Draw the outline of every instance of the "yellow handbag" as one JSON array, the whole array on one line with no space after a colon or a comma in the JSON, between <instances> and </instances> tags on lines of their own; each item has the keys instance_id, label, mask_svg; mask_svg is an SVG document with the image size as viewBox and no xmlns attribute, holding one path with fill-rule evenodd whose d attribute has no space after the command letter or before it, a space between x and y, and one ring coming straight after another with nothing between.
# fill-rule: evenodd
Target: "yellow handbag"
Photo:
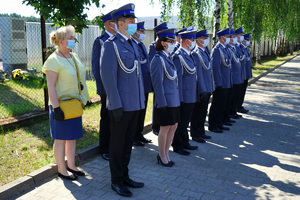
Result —
<instances>
[{"instance_id":1,"label":"yellow handbag","mask_svg":"<svg viewBox=\"0 0 300 200\"><path fill-rule=\"evenodd\" d=\"M82 105L80 100L72 96L68 95L64 95L60 97L58 99L60 107L64 114L65 120L75 118L82 116L83 112L83 110ZM74 60L76 66L78 82L79 93L81 96L81 88L80 77L78 67L76 62L75 59L72 54L71 54ZM69 97L73 99L60 101L60 100L65 97Z\"/></svg>"}]
</instances>

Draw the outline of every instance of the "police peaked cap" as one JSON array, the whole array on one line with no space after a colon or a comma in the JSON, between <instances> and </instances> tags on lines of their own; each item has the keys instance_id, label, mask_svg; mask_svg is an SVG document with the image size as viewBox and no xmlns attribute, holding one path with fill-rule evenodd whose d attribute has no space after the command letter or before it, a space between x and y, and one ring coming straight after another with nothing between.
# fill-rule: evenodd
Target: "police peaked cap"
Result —
<instances>
[{"instance_id":1,"label":"police peaked cap","mask_svg":"<svg viewBox=\"0 0 300 200\"><path fill-rule=\"evenodd\" d=\"M104 24L107 20L112 20L113 16L112 18L112 12L116 11L114 10L111 11L105 15L104 15L100 17Z\"/></svg>"},{"instance_id":2,"label":"police peaked cap","mask_svg":"<svg viewBox=\"0 0 300 200\"><path fill-rule=\"evenodd\" d=\"M171 28L173 29L169 29L163 30L158 33L157 34L158 38L166 37L167 39L176 40L175 37L175 29Z\"/></svg>"},{"instance_id":3,"label":"police peaked cap","mask_svg":"<svg viewBox=\"0 0 300 200\"><path fill-rule=\"evenodd\" d=\"M250 33L244 35L244 39L249 40L250 40Z\"/></svg>"},{"instance_id":4,"label":"police peaked cap","mask_svg":"<svg viewBox=\"0 0 300 200\"><path fill-rule=\"evenodd\" d=\"M180 33L179 34L182 39L195 39L196 37L196 31L185 31Z\"/></svg>"},{"instance_id":5,"label":"police peaked cap","mask_svg":"<svg viewBox=\"0 0 300 200\"><path fill-rule=\"evenodd\" d=\"M207 34L207 29L202 29L204 30L201 30L197 32L196 33L196 37L209 37Z\"/></svg>"},{"instance_id":6,"label":"police peaked cap","mask_svg":"<svg viewBox=\"0 0 300 200\"><path fill-rule=\"evenodd\" d=\"M167 24L168 23L164 22L160 24L155 27L154 28L155 33L157 33L159 31L163 30L168 29Z\"/></svg>"},{"instance_id":7,"label":"police peaked cap","mask_svg":"<svg viewBox=\"0 0 300 200\"><path fill-rule=\"evenodd\" d=\"M221 31L217 32L217 36L220 37L224 35L230 35L230 33L229 28L224 28L226 29L220 30Z\"/></svg>"},{"instance_id":8,"label":"police peaked cap","mask_svg":"<svg viewBox=\"0 0 300 200\"><path fill-rule=\"evenodd\" d=\"M137 30L145 31L146 29L144 27L144 23L146 22L142 21L144 22L138 22L137 25Z\"/></svg>"},{"instance_id":9,"label":"police peaked cap","mask_svg":"<svg viewBox=\"0 0 300 200\"><path fill-rule=\"evenodd\" d=\"M239 28L235 30L235 34L240 34L240 33L244 34L243 29L241 26L240 28Z\"/></svg>"},{"instance_id":10,"label":"police peaked cap","mask_svg":"<svg viewBox=\"0 0 300 200\"><path fill-rule=\"evenodd\" d=\"M180 35L178 34L180 33L188 30L186 29L188 28L183 28L181 29L176 32L175 33L176 36Z\"/></svg>"},{"instance_id":11,"label":"police peaked cap","mask_svg":"<svg viewBox=\"0 0 300 200\"><path fill-rule=\"evenodd\" d=\"M132 18L136 18L135 13L134 14L135 5L132 3L128 3L130 4L127 4L119 8L112 12L112 15L113 19L116 19L120 17Z\"/></svg>"}]
</instances>

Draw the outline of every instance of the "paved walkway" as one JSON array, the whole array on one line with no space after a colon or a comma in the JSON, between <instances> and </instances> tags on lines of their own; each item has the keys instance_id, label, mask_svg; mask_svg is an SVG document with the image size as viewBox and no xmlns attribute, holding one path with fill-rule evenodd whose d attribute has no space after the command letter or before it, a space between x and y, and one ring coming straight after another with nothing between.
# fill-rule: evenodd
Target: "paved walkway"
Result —
<instances>
[{"instance_id":1,"label":"paved walkway","mask_svg":"<svg viewBox=\"0 0 300 200\"><path fill-rule=\"evenodd\" d=\"M156 164L157 146L157 137L152 133L147 134L146 137L152 139L155 143L142 147L133 148L130 166L130 176L135 180L145 182L145 188L133 189L133 199L151 200L156 199L177 199L181 200L188 199L218 200L235 199L243 200L252 199L300 199L300 73L300 55L250 86L247 91L245 107L251 110L228 131L221 134L207 132L214 138L205 144L199 144L192 141L191 144L198 145L199 149L194 151L188 156L182 156L172 152L170 154L171 159L177 164L171 168L166 168ZM40 199L78 199L82 200L105 199L124 199L110 189L110 176L108 162L97 156L96 158L80 167L89 175L73 182L64 181L59 178L49 180L35 189L21 196L17 199L27 199L31 200Z\"/></svg>"}]
</instances>

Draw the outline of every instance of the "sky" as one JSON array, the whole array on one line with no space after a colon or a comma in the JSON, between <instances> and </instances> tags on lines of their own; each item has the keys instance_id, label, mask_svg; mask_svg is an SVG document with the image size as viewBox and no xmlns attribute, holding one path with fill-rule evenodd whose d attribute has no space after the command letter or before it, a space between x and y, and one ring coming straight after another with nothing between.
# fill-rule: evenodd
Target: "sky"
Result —
<instances>
[{"instance_id":1,"label":"sky","mask_svg":"<svg viewBox=\"0 0 300 200\"><path fill-rule=\"evenodd\" d=\"M155 5L150 5L150 0L106 0L105 3L106 7L104 8L98 8L93 4L86 13L88 14L88 19L92 20L95 17L101 14L101 13L105 14L112 10L122 6L128 3L134 3L135 5L135 13L137 17L156 16L160 16L161 8L161 4L159 4L159 0L153 0L154 4ZM19 14L23 16L32 16L39 17L39 15L37 14L32 6L27 6L24 4L22 4L22 0L0 0L0 13L9 13L7 14L15 13ZM103 3L104 0L99 1Z\"/></svg>"}]
</instances>

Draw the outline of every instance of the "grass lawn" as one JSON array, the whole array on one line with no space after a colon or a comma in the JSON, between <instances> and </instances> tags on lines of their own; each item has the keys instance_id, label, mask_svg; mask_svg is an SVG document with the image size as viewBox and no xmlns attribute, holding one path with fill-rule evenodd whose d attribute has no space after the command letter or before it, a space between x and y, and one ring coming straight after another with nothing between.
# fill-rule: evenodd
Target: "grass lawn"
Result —
<instances>
[{"instance_id":1,"label":"grass lawn","mask_svg":"<svg viewBox=\"0 0 300 200\"><path fill-rule=\"evenodd\" d=\"M254 69L252 69L253 75L255 77L262 73L263 72L279 64L285 60L289 59L290 58L294 56L290 54L284 57L279 57L273 56L262 58L261 64L254 62L252 64ZM294 55L298 54L300 52L294 52Z\"/></svg>"},{"instance_id":2,"label":"grass lawn","mask_svg":"<svg viewBox=\"0 0 300 200\"><path fill-rule=\"evenodd\" d=\"M34 121L29 119L28 126L20 127L7 131L0 130L0 186L4 185L38 169L50 163L55 161L53 154L53 140L50 136L49 124L48 120L39 119ZM100 112L101 104L93 104L92 106L85 108L83 117L84 137L77 141L77 150L87 147L93 144L98 143L99 139L99 133L98 135L100 116ZM153 95L150 93L145 122L151 121L152 115L152 103Z\"/></svg>"}]
</instances>

